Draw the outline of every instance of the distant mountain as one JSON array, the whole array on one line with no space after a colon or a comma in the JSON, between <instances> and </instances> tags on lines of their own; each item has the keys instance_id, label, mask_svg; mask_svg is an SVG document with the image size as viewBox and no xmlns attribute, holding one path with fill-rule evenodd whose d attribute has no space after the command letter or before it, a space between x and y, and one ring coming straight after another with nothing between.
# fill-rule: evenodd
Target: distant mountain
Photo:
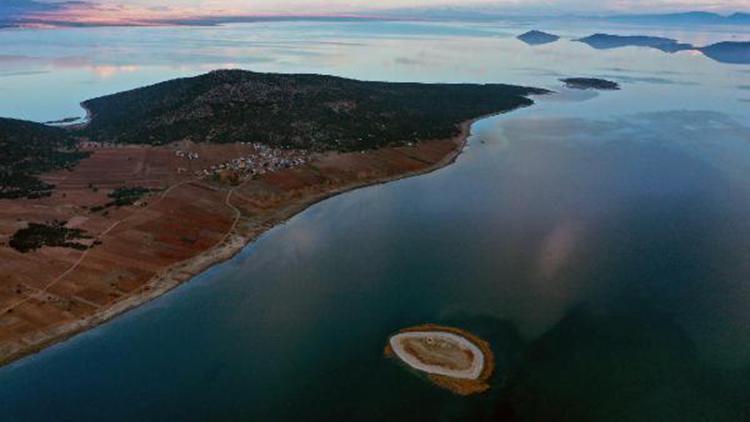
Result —
<instances>
[{"instance_id":1,"label":"distant mountain","mask_svg":"<svg viewBox=\"0 0 750 422\"><path fill-rule=\"evenodd\" d=\"M587 37L575 40L586 44L596 49L612 49L633 46L645 47L652 48L671 53L679 51L695 49L691 44L681 43L676 40L668 38L645 36L624 36L598 33Z\"/></svg>"},{"instance_id":2,"label":"distant mountain","mask_svg":"<svg viewBox=\"0 0 750 422\"><path fill-rule=\"evenodd\" d=\"M733 24L750 24L750 13L736 13L731 15L726 19Z\"/></svg>"},{"instance_id":3,"label":"distant mountain","mask_svg":"<svg viewBox=\"0 0 750 422\"><path fill-rule=\"evenodd\" d=\"M446 6L408 7L380 10L377 15L385 18L402 19L420 19L440 21L496 21L500 19L509 17L506 9L499 9L490 5L483 5L479 6L468 6L464 7Z\"/></svg>"},{"instance_id":4,"label":"distant mountain","mask_svg":"<svg viewBox=\"0 0 750 422\"><path fill-rule=\"evenodd\" d=\"M710 58L719 62L733 64L750 64L750 42L721 42L719 43L704 47L699 49L703 54Z\"/></svg>"},{"instance_id":5,"label":"distant mountain","mask_svg":"<svg viewBox=\"0 0 750 422\"><path fill-rule=\"evenodd\" d=\"M661 25L719 25L726 24L739 25L750 24L750 14L738 12L732 15L726 16L715 13L698 11L692 12L664 14L617 15L606 17L605 20L634 24Z\"/></svg>"},{"instance_id":6,"label":"distant mountain","mask_svg":"<svg viewBox=\"0 0 750 422\"><path fill-rule=\"evenodd\" d=\"M551 34L536 30L532 30L523 34L516 38L530 45L540 45L552 43L557 41L561 38L559 36Z\"/></svg>"}]
</instances>

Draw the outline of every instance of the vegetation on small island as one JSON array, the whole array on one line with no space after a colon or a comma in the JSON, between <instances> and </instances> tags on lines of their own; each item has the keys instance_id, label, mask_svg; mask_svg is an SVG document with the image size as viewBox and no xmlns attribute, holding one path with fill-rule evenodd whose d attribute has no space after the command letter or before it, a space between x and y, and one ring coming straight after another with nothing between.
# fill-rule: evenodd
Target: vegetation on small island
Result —
<instances>
[{"instance_id":1,"label":"vegetation on small island","mask_svg":"<svg viewBox=\"0 0 750 422\"><path fill-rule=\"evenodd\" d=\"M220 143L243 142L259 142L276 147L289 147L322 151L357 151L424 140L449 138L458 134L458 124L463 121L532 104L526 95L548 93L544 90L499 84L435 84L367 82L322 75L268 74L237 70L221 70L195 77L172 80L147 87L90 100L82 103L90 112L91 120L81 133L96 141L160 145L182 140Z\"/></svg>"},{"instance_id":2,"label":"vegetation on small island","mask_svg":"<svg viewBox=\"0 0 750 422\"><path fill-rule=\"evenodd\" d=\"M560 80L565 83L568 88L585 90L587 89L610 90L619 90L620 88L619 84L615 82L596 78L565 78Z\"/></svg>"},{"instance_id":3,"label":"vegetation on small island","mask_svg":"<svg viewBox=\"0 0 750 422\"><path fill-rule=\"evenodd\" d=\"M54 186L39 180L36 176L42 173L59 169L70 168L89 154L78 151L74 140L63 129L51 127L36 123L11 119L0 118L0 171L0 199L35 198L49 196Z\"/></svg>"},{"instance_id":4,"label":"vegetation on small island","mask_svg":"<svg viewBox=\"0 0 750 422\"><path fill-rule=\"evenodd\" d=\"M91 239L83 230L66 228L64 222L56 222L48 224L29 223L27 227L19 230L12 236L9 242L9 246L22 253L30 252L46 246L70 248L80 250L88 249L88 246L74 241L84 239Z\"/></svg>"}]
</instances>

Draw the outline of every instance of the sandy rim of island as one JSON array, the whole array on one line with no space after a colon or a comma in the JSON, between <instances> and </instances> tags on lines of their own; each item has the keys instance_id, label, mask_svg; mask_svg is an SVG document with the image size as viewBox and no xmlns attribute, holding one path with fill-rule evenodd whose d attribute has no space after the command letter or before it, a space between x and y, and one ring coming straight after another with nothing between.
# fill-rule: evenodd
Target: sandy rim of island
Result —
<instances>
[{"instance_id":1,"label":"sandy rim of island","mask_svg":"<svg viewBox=\"0 0 750 422\"><path fill-rule=\"evenodd\" d=\"M495 359L489 343L475 335L463 329L435 324L425 324L402 329L390 336L384 350L384 355L389 358L397 359L401 362L403 362L393 349L390 341L392 337L399 334L429 332L435 332L451 334L462 338L477 348L483 355L482 369L477 378L473 379L460 378L456 378L444 375L424 373L431 382L454 393L465 396L483 393L490 389L489 381L493 376L495 369Z\"/></svg>"},{"instance_id":2,"label":"sandy rim of island","mask_svg":"<svg viewBox=\"0 0 750 422\"><path fill-rule=\"evenodd\" d=\"M520 107L467 120L457 125L460 133L448 140L454 143L454 148L440 160L432 165L416 171L406 172L398 175L354 182L329 191L307 195L278 208L264 224L258 229L243 233L241 226L235 226L222 243L195 256L174 265L153 278L136 292L109 307L82 319L53 327L38 335L32 344L0 358L0 367L37 353L51 346L65 341L76 335L94 328L159 297L194 277L199 275L211 267L229 260L270 229L282 224L308 208L324 200L353 190L431 173L454 163L466 146L474 123L480 120L514 111Z\"/></svg>"}]
</instances>

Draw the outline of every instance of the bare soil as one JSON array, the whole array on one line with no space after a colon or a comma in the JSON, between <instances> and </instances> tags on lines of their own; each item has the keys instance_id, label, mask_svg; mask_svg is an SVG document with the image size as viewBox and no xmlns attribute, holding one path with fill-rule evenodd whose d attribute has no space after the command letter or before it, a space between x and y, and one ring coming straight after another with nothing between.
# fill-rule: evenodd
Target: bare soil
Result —
<instances>
[{"instance_id":1,"label":"bare soil","mask_svg":"<svg viewBox=\"0 0 750 422\"><path fill-rule=\"evenodd\" d=\"M330 153L314 155L302 166L261 175L238 185L229 185L194 176L195 171L249 153L252 147L243 144L213 145L176 144L160 147L136 146L92 148L93 154L71 171L60 171L44 176L44 180L57 185L52 197L38 199L0 200L0 365L9 362L99 324L160 295L217 263L228 259L265 231L325 198L360 187L429 172L451 163L464 147L471 121L462 125L462 133L454 139L427 141L414 146L388 147L364 153ZM84 229L96 244L86 251L54 247L45 247L23 255L6 245L11 235L31 222L41 223L56 221L67 221L67 227ZM135 205L95 211L91 209L109 202L108 193L122 186L148 188L154 190ZM199 151L200 159L188 162L174 154L176 149Z\"/></svg>"}]
</instances>

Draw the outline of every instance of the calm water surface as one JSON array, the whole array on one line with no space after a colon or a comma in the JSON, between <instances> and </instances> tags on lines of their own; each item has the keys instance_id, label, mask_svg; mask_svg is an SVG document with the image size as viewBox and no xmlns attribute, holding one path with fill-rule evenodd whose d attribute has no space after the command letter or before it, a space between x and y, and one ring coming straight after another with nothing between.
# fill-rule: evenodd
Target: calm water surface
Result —
<instances>
[{"instance_id":1,"label":"calm water surface","mask_svg":"<svg viewBox=\"0 0 750 422\"><path fill-rule=\"evenodd\" d=\"M167 295L112 322L0 370L1 420L204 420L209 419L406 420L747 420L750 416L750 148L749 67L721 64L693 52L670 54L639 48L599 51L569 40L598 30L559 24L556 29L567 38L558 43L532 48L511 38L529 27L507 24L360 23L356 24L280 23L209 28L89 29L59 31L1 31L0 62L0 115L45 120L81 114L76 102L89 97L224 66L266 71L317 72L380 80L509 82L552 88L559 93L538 100L537 106L477 122L468 148L455 165L429 175L355 191L317 205L270 232L231 261L215 267ZM426 322L459 325L489 339L499 362L490 394L469 398L454 397L381 356L388 335L399 328ZM621 81L624 90L600 94L562 89L557 79L566 76L601 76ZM749 34L709 30L657 32L700 44ZM641 29L616 28L620 33L650 33Z\"/></svg>"}]
</instances>

